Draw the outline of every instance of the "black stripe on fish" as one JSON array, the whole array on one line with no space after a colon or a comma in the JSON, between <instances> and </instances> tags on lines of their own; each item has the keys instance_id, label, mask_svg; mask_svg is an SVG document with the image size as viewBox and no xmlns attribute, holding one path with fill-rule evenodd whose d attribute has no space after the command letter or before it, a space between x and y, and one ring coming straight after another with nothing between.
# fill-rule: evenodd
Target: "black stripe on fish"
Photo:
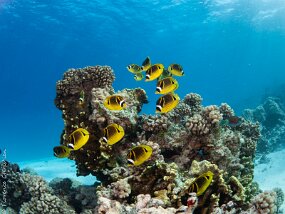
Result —
<instances>
[{"instance_id":1,"label":"black stripe on fish","mask_svg":"<svg viewBox=\"0 0 285 214\"><path fill-rule=\"evenodd\" d=\"M70 143L69 145L68 143L68 148L74 149L74 145Z\"/></svg>"},{"instance_id":2,"label":"black stripe on fish","mask_svg":"<svg viewBox=\"0 0 285 214\"><path fill-rule=\"evenodd\" d=\"M156 110L160 112L162 111L162 107L160 105L156 105Z\"/></svg>"}]
</instances>

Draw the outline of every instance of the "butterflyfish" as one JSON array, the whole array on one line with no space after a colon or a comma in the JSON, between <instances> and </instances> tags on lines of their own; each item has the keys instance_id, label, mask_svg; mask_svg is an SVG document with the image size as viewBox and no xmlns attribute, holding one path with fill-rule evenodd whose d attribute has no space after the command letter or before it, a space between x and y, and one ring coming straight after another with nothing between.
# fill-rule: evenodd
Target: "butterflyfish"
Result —
<instances>
[{"instance_id":1,"label":"butterflyfish","mask_svg":"<svg viewBox=\"0 0 285 214\"><path fill-rule=\"evenodd\" d=\"M68 147L61 145L59 146L57 146L53 148L54 153L54 157L55 156L59 158L63 158L68 157L70 153L70 149Z\"/></svg>"},{"instance_id":2,"label":"butterflyfish","mask_svg":"<svg viewBox=\"0 0 285 214\"><path fill-rule=\"evenodd\" d=\"M184 74L184 72L182 66L178 64L172 64L168 67L168 71L174 75L179 76L183 76Z\"/></svg>"},{"instance_id":3,"label":"butterflyfish","mask_svg":"<svg viewBox=\"0 0 285 214\"><path fill-rule=\"evenodd\" d=\"M143 61L142 66L142 70L144 71L148 70L151 66L151 62L150 57L145 57L147 58Z\"/></svg>"},{"instance_id":4,"label":"butterflyfish","mask_svg":"<svg viewBox=\"0 0 285 214\"><path fill-rule=\"evenodd\" d=\"M172 93L168 93L159 98L156 103L156 113L166 113L170 111L175 108L178 104L180 100L179 96L176 94Z\"/></svg>"},{"instance_id":5,"label":"butterflyfish","mask_svg":"<svg viewBox=\"0 0 285 214\"><path fill-rule=\"evenodd\" d=\"M70 134L70 135L68 139L69 141L68 148L72 149L73 150L77 150L84 146L88 141L89 139L89 133L86 129L80 128L79 128Z\"/></svg>"},{"instance_id":6,"label":"butterflyfish","mask_svg":"<svg viewBox=\"0 0 285 214\"><path fill-rule=\"evenodd\" d=\"M110 110L124 110L122 109L126 108L126 103L123 97L119 95L113 95L109 96L105 99L104 104L105 107Z\"/></svg>"},{"instance_id":7,"label":"butterflyfish","mask_svg":"<svg viewBox=\"0 0 285 214\"><path fill-rule=\"evenodd\" d=\"M134 75L134 79L137 81L141 81L144 77L145 76L141 73L138 73Z\"/></svg>"},{"instance_id":8,"label":"butterflyfish","mask_svg":"<svg viewBox=\"0 0 285 214\"><path fill-rule=\"evenodd\" d=\"M152 147L151 147L147 145L140 145L131 149L127 156L128 159L127 160L129 165L134 166L138 166L142 164L150 158L152 154Z\"/></svg>"},{"instance_id":9,"label":"butterflyfish","mask_svg":"<svg viewBox=\"0 0 285 214\"><path fill-rule=\"evenodd\" d=\"M162 73L157 80L158 80L158 81L163 79L167 77L171 77L173 75L166 69L164 69Z\"/></svg>"},{"instance_id":10,"label":"butterflyfish","mask_svg":"<svg viewBox=\"0 0 285 214\"><path fill-rule=\"evenodd\" d=\"M156 64L152 65L148 70L147 68L146 75L146 80L144 81L151 81L156 79L162 74L164 67L162 64Z\"/></svg>"},{"instance_id":11,"label":"butterflyfish","mask_svg":"<svg viewBox=\"0 0 285 214\"><path fill-rule=\"evenodd\" d=\"M123 137L125 133L123 127L117 124L109 124L104 130L104 136L100 139L104 142L110 144L108 145L112 145L120 141Z\"/></svg>"},{"instance_id":12,"label":"butterflyfish","mask_svg":"<svg viewBox=\"0 0 285 214\"><path fill-rule=\"evenodd\" d=\"M204 173L198 177L193 181L188 189L188 193L190 193L195 192L197 196L199 196L203 194L209 186L211 184L213 177L214 174L210 171Z\"/></svg>"},{"instance_id":13,"label":"butterflyfish","mask_svg":"<svg viewBox=\"0 0 285 214\"><path fill-rule=\"evenodd\" d=\"M178 81L171 77L168 77L158 81L156 87L156 92L154 93L159 94L166 94L170 92L175 91L179 86Z\"/></svg>"},{"instance_id":14,"label":"butterflyfish","mask_svg":"<svg viewBox=\"0 0 285 214\"><path fill-rule=\"evenodd\" d=\"M135 74L138 73L142 72L142 67L136 64L131 64L127 66L128 71L130 71L130 72Z\"/></svg>"},{"instance_id":15,"label":"butterflyfish","mask_svg":"<svg viewBox=\"0 0 285 214\"><path fill-rule=\"evenodd\" d=\"M82 106L84 105L85 99L85 95L84 90L81 90L79 100L79 105Z\"/></svg>"}]
</instances>

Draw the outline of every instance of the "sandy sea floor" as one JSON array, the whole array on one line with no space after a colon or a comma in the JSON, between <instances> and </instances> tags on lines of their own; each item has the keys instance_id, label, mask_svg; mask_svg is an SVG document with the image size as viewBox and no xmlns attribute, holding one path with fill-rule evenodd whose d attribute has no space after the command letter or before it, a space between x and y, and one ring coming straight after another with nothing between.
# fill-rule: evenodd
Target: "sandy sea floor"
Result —
<instances>
[{"instance_id":1,"label":"sandy sea floor","mask_svg":"<svg viewBox=\"0 0 285 214\"><path fill-rule=\"evenodd\" d=\"M278 187L282 189L285 194L285 150L284 150L272 153L267 156L270 160L269 163L264 164L260 164L255 167L254 180L258 182L259 185L262 190L269 190ZM283 212L285 212L285 201L282 206Z\"/></svg>"},{"instance_id":2,"label":"sandy sea floor","mask_svg":"<svg viewBox=\"0 0 285 214\"><path fill-rule=\"evenodd\" d=\"M77 177L76 174L76 167L74 163L74 161L67 159L60 159L52 157L51 158L47 158L39 160L20 162L17 164L19 165L21 169L27 168L31 168L32 169L39 175L43 177L48 181L50 181L55 178L69 178L74 179L78 181L83 184L89 185L93 185L96 180L97 179L93 176L81 176Z\"/></svg>"}]
</instances>

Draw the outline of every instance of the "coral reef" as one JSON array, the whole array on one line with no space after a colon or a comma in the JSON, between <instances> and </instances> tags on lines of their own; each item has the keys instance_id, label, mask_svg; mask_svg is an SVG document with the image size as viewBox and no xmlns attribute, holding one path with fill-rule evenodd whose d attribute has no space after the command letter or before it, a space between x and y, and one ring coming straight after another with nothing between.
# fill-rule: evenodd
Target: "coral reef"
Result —
<instances>
[{"instance_id":1,"label":"coral reef","mask_svg":"<svg viewBox=\"0 0 285 214\"><path fill-rule=\"evenodd\" d=\"M255 209L252 213L259 213L263 210L277 210L278 204L283 200L280 191L260 193L258 186L253 180L254 160L257 142L260 136L259 123L251 122L241 117L241 123L236 126L222 125L222 121L227 117L234 116L234 112L228 104L202 106L202 96L193 93L187 94L173 110L166 114L156 115L139 115L143 105L148 102L144 89L126 89L116 92L112 87L114 76L112 69L107 66L96 66L79 69L70 69L64 74L63 79L57 82L57 95L55 101L56 106L61 110L65 125L60 141L60 145L68 145L68 136L77 128L87 129L90 134L89 141L79 150L71 151L69 159L74 160L77 168L77 175L85 176L90 174L96 176L100 183L92 186L74 186L72 181L67 179L51 182L50 188L36 176L29 175L31 180L36 180L38 193L31 196L32 189L25 187L26 180L22 178L27 175L17 172L21 182L15 184L24 189L21 193L21 203L10 202L9 207L18 210L46 209L47 207L55 212L112 214L155 213L166 213L173 214L177 212L198 214L203 213L245 213ZM150 158L139 166L128 166L127 155L132 148L141 144L152 147L153 152ZM120 142L110 145L100 141L105 127L112 123L117 123L125 129L125 136ZM103 103L105 98L116 93L123 97L127 106L124 110L117 111L111 111L105 108ZM210 171L212 177L207 187L199 194L189 190L196 178ZM36 199L45 203L32 207ZM60 199L61 206L57 207ZM265 208L264 201L268 204Z\"/></svg>"},{"instance_id":2,"label":"coral reef","mask_svg":"<svg viewBox=\"0 0 285 214\"><path fill-rule=\"evenodd\" d=\"M5 198L5 206L16 211L17 213L24 214L34 214L41 213L45 214L51 213L56 214L63 213L67 213L71 214L75 212L66 202L54 194L52 189L48 186L47 182L37 175L33 175L25 173L20 171L19 167L15 164L11 164L5 161L1 163L2 167L1 174L2 175L0 179L2 184L6 182L6 186L7 190L3 191L3 185L1 188L1 198ZM3 196L4 192L7 192L7 194ZM5 167L2 166L5 165Z\"/></svg>"},{"instance_id":3,"label":"coral reef","mask_svg":"<svg viewBox=\"0 0 285 214\"><path fill-rule=\"evenodd\" d=\"M80 121L81 110L74 103L78 98L78 94L83 84L79 81L87 69L90 73L94 72L99 75L101 69L97 66L96 68L89 68L67 71L63 79L57 83L57 95L56 102L65 106L56 105L62 110L65 123L65 128L61 143L66 146L67 136L73 131L74 127L85 127L94 137L81 150L72 152L70 158L76 161L78 175L93 174L103 183L97 189L98 198L100 207L109 207L110 200L116 201L111 203L116 207L116 202L132 204L136 203L138 196L143 194L153 198L160 198L163 202L163 207L171 207L176 209L185 204L186 190L195 177L207 170L211 170L214 174L214 181L203 196L199 198L199 204L195 210L201 211L212 210L218 205L233 202L233 206L238 206L246 209L252 197L258 193L258 189L253 181L254 159L257 140L259 139L259 125L242 119L242 123L238 127L222 126L220 121L235 114L228 104L224 103L219 106L202 106L202 96L190 92L179 104L175 109L167 114L157 115L138 115L143 104L147 102L146 93L141 89L125 89L116 93L124 97L128 107L121 111L110 111L103 107L104 99L115 92L110 84L100 84L99 80L107 80L100 77L98 81L87 77L83 81L92 82L92 88L85 89L88 98L85 104L90 107L84 112L84 116ZM138 144L144 144L152 146L154 151L152 157L143 166L133 167L127 167L126 156L129 149ZM119 123L125 130L126 135L122 141L112 146L105 146L97 140L102 136L101 130L109 123ZM74 92L73 95L68 88L71 84ZM110 81L114 81L114 75L110 73ZM65 78L73 75L77 76L73 78ZM112 73L111 68L107 71Z\"/></svg>"},{"instance_id":4,"label":"coral reef","mask_svg":"<svg viewBox=\"0 0 285 214\"><path fill-rule=\"evenodd\" d=\"M277 199L277 195L276 192L272 191L271 192L267 191L266 191L262 193L261 193L253 198L251 203L252 205L252 210L256 210L257 213L265 213L272 214L276 213L277 209L276 203Z\"/></svg>"},{"instance_id":5,"label":"coral reef","mask_svg":"<svg viewBox=\"0 0 285 214\"><path fill-rule=\"evenodd\" d=\"M268 97L263 104L259 106L255 109L248 109L244 110L244 117L249 120L260 123L261 129L261 137L257 145L257 155L260 156L264 155L282 148L284 148L285 134L285 109L284 104L282 100L276 97ZM267 160L264 156L261 160Z\"/></svg>"}]
</instances>

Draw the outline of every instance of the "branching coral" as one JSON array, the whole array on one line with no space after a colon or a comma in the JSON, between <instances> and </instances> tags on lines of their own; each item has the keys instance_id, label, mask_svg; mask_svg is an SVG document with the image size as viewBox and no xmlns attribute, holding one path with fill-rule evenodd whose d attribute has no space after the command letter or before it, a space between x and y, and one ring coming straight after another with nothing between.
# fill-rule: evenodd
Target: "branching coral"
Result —
<instances>
[{"instance_id":1,"label":"branching coral","mask_svg":"<svg viewBox=\"0 0 285 214\"><path fill-rule=\"evenodd\" d=\"M234 116L234 110L226 103L222 103L220 107L219 108L220 113L222 114L223 118L228 118L232 116Z\"/></svg>"},{"instance_id":2,"label":"branching coral","mask_svg":"<svg viewBox=\"0 0 285 214\"><path fill-rule=\"evenodd\" d=\"M65 128L61 143L66 145L68 135L77 127L84 127L91 133L89 142L79 150L71 152L70 158L76 161L78 175L94 174L102 183L97 189L98 203L95 213L146 213L167 212L172 213L188 205L185 201L189 196L187 190L196 177L210 170L214 175L212 183L202 195L197 198L199 202L193 213L217 212L222 210L233 211L248 210L250 201L259 190L253 182L254 159L256 144L260 135L258 123L253 123L241 118L241 123L238 127L222 126L221 121L234 115L233 109L227 104L202 106L202 96L192 93L186 95L176 108L167 114L159 115L138 115L143 104L147 103L147 97L144 89L126 89L116 92L111 85L114 78L111 68L97 66L93 68L88 68L67 71L62 81L58 81L56 104L63 112L63 117L65 121ZM153 147L152 157L140 166L132 167L127 166L127 155L131 148L140 144L144 144ZM125 137L119 142L111 146L98 141L102 135L102 129L112 123L118 123L125 129ZM126 99L127 108L120 111L110 111L104 107L103 102L106 97L117 93ZM77 103L81 90L85 92L85 106L81 107L73 104ZM108 73L110 80L106 81L106 75L100 72L103 68ZM82 89L83 80L90 84ZM99 76L94 80L95 73ZM85 76L81 82L81 76Z\"/></svg>"},{"instance_id":3,"label":"branching coral","mask_svg":"<svg viewBox=\"0 0 285 214\"><path fill-rule=\"evenodd\" d=\"M201 106L203 98L202 100L202 98L199 94L191 93L190 93L186 95L184 99L184 103L190 107L191 109L191 113L194 112L192 113L197 113L201 111L202 106Z\"/></svg>"},{"instance_id":4,"label":"branching coral","mask_svg":"<svg viewBox=\"0 0 285 214\"><path fill-rule=\"evenodd\" d=\"M252 202L253 208L251 209L256 210L256 211L258 214L269 213L267 214L272 214L276 213L277 209L276 204L277 196L276 192L272 191L267 191L262 193L261 193L253 198L251 204Z\"/></svg>"},{"instance_id":5,"label":"branching coral","mask_svg":"<svg viewBox=\"0 0 285 214\"><path fill-rule=\"evenodd\" d=\"M17 165L5 162L5 179L3 175L1 177L2 185L4 181L3 178L6 180L8 189L8 195L6 195L6 205L12 208L19 213L23 214L52 213L54 214L65 213L75 214L75 212L65 201L54 194L52 189L48 186L46 181L43 180L43 178L35 175L31 175L27 173L21 173Z\"/></svg>"}]
</instances>

